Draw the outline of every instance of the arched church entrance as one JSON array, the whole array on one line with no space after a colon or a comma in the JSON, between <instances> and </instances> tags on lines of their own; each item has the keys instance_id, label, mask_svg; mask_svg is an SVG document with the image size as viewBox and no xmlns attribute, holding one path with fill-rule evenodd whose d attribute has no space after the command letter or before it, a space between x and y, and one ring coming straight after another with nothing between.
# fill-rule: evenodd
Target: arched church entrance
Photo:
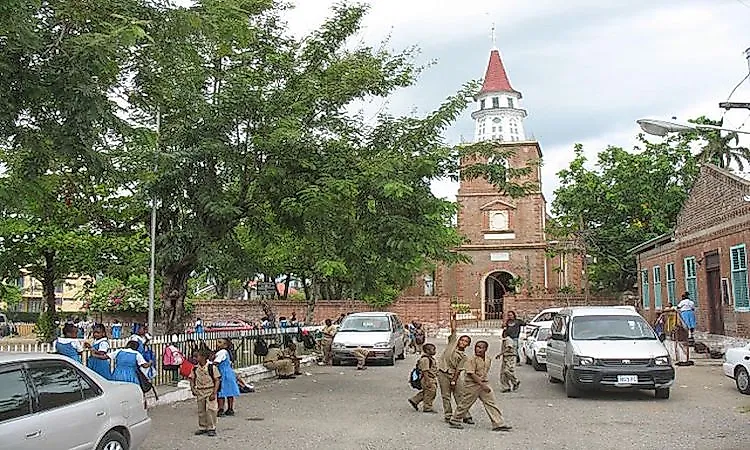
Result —
<instances>
[{"instance_id":1,"label":"arched church entrance","mask_svg":"<svg viewBox=\"0 0 750 450\"><path fill-rule=\"evenodd\" d=\"M489 274L485 279L483 306L484 316L484 320L495 320L502 319L503 315L503 300L505 295L512 292L511 284L513 279L513 275L505 271L497 271Z\"/></svg>"}]
</instances>

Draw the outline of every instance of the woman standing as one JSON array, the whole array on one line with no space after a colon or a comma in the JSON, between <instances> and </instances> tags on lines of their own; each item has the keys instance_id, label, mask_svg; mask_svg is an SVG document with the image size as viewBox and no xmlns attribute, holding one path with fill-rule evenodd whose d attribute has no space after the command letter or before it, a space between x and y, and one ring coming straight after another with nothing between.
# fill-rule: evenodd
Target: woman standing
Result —
<instances>
[{"instance_id":1,"label":"woman standing","mask_svg":"<svg viewBox=\"0 0 750 450\"><path fill-rule=\"evenodd\" d=\"M109 356L115 363L115 367L112 373L111 380L116 381L127 382L140 385L139 378L137 374L137 370L150 367L151 363L147 362L138 351L138 343L135 341L129 341L123 349L117 350Z\"/></svg>"},{"instance_id":2,"label":"woman standing","mask_svg":"<svg viewBox=\"0 0 750 450\"><path fill-rule=\"evenodd\" d=\"M213 362L218 368L221 375L221 386L218 395L218 405L219 407L218 416L234 416L234 398L239 396L240 392L235 373L232 367L231 354L230 356L231 343L226 339L219 339L215 357ZM226 402L227 409L224 408Z\"/></svg>"},{"instance_id":3,"label":"woman standing","mask_svg":"<svg viewBox=\"0 0 750 450\"><path fill-rule=\"evenodd\" d=\"M337 330L336 326L332 323L331 319L325 319L325 326L322 330L321 346L323 353L323 361L318 365L327 365L331 364L332 360L332 347L333 339L335 335Z\"/></svg>"},{"instance_id":4,"label":"woman standing","mask_svg":"<svg viewBox=\"0 0 750 450\"><path fill-rule=\"evenodd\" d=\"M505 323L505 327L507 331L507 336L511 338L515 346L516 355L516 363L520 362L520 357L518 353L519 347L519 337L521 328L527 324L525 322L517 318L515 311L509 311L507 315L507 319Z\"/></svg>"},{"instance_id":5,"label":"woman standing","mask_svg":"<svg viewBox=\"0 0 750 450\"><path fill-rule=\"evenodd\" d=\"M78 333L78 329L73 323L66 323L63 328L63 336L56 339L53 344L55 351L60 354L68 357L80 363L82 362L81 355L85 347L77 337Z\"/></svg>"},{"instance_id":6,"label":"woman standing","mask_svg":"<svg viewBox=\"0 0 750 450\"><path fill-rule=\"evenodd\" d=\"M87 367L94 371L106 379L111 379L112 376L110 364L110 359L108 355L110 348L104 325L100 324L94 324L92 331L94 341L91 345L91 352L87 362Z\"/></svg>"}]
</instances>

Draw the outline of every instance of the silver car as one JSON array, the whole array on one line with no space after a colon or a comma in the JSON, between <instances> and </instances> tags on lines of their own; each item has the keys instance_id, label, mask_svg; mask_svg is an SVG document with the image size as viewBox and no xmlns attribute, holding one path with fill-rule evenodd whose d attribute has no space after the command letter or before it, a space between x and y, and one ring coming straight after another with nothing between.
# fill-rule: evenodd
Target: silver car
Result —
<instances>
[{"instance_id":1,"label":"silver car","mask_svg":"<svg viewBox=\"0 0 750 450\"><path fill-rule=\"evenodd\" d=\"M403 324L396 314L388 312L368 312L351 314L347 316L339 327L333 341L333 365L339 365L345 361L352 361L356 359L352 351L357 348L369 349L373 354L367 359L386 361L388 365L394 365L396 359L404 359L407 335Z\"/></svg>"},{"instance_id":2,"label":"silver car","mask_svg":"<svg viewBox=\"0 0 750 450\"><path fill-rule=\"evenodd\" d=\"M151 421L146 412L140 387L131 383L110 382L80 364L60 355L39 353L33 354L0 354L0 449L17 450L74 449L120 450L137 449L143 442L151 426Z\"/></svg>"}]
</instances>

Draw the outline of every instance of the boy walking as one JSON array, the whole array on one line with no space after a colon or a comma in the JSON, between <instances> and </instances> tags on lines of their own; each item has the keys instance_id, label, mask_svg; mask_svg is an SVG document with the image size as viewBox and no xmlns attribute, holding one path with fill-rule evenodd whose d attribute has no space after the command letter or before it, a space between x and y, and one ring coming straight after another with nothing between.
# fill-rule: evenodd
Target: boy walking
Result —
<instances>
[{"instance_id":1,"label":"boy walking","mask_svg":"<svg viewBox=\"0 0 750 450\"><path fill-rule=\"evenodd\" d=\"M464 362L467 358L464 351L471 344L471 338L465 335L458 337L456 333L456 312L451 313L450 325L451 333L448 339L448 345L440 357L438 365L438 382L440 389L443 406L444 418L446 422L450 422L453 413L452 400L455 401L457 406L461 398L463 383L460 376L463 369ZM467 411L463 419L463 423L468 424L475 424L469 412Z\"/></svg>"},{"instance_id":2,"label":"boy walking","mask_svg":"<svg viewBox=\"0 0 750 450\"><path fill-rule=\"evenodd\" d=\"M496 360L502 358L502 368L500 380L501 388L501 393L507 393L518 389L520 382L516 376L515 371L517 353L514 340L510 336L507 327L503 331L503 338L501 342L502 349L500 354L496 356Z\"/></svg>"},{"instance_id":3,"label":"boy walking","mask_svg":"<svg viewBox=\"0 0 750 450\"><path fill-rule=\"evenodd\" d=\"M433 403L435 399L437 391L437 366L434 357L436 350L435 345L428 343L422 346L422 356L418 359L417 367L421 373L420 377L422 389L414 396L408 400L412 407L417 411L419 404L423 402L423 413L437 413L433 408Z\"/></svg>"},{"instance_id":4,"label":"boy walking","mask_svg":"<svg viewBox=\"0 0 750 450\"><path fill-rule=\"evenodd\" d=\"M217 397L220 386L221 375L218 369L208 362L210 355L210 351L204 348L199 350L197 354L197 360L198 364L194 366L190 380L192 393L196 397L198 406L198 421L199 429L194 434L201 435L216 436L216 425L217 421L218 405Z\"/></svg>"},{"instance_id":5,"label":"boy walking","mask_svg":"<svg viewBox=\"0 0 750 450\"><path fill-rule=\"evenodd\" d=\"M463 429L462 419L478 399L482 402L491 421L493 431L509 431L513 428L505 424L502 413L497 404L494 393L489 385L488 377L491 367L491 360L485 356L489 344L485 341L478 341L475 345L475 355L467 359L465 366L465 372L464 376L465 382L462 396L455 412L449 422L451 428Z\"/></svg>"}]
</instances>

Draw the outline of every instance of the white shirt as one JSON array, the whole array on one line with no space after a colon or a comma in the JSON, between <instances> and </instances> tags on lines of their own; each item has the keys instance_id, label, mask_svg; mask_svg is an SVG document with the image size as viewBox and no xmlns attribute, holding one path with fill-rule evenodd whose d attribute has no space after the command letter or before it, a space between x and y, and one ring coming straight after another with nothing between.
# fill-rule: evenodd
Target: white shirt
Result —
<instances>
[{"instance_id":1,"label":"white shirt","mask_svg":"<svg viewBox=\"0 0 750 450\"><path fill-rule=\"evenodd\" d=\"M146 338L137 334L133 334L128 340L129 341L136 341L141 343L145 345L146 343Z\"/></svg>"},{"instance_id":2,"label":"white shirt","mask_svg":"<svg viewBox=\"0 0 750 450\"><path fill-rule=\"evenodd\" d=\"M92 347L97 346L95 345L100 344L98 348L100 352L106 352L110 350L110 346L106 337L104 337L94 341L92 344Z\"/></svg>"},{"instance_id":3,"label":"white shirt","mask_svg":"<svg viewBox=\"0 0 750 450\"><path fill-rule=\"evenodd\" d=\"M226 349L222 349L217 352L216 353L213 363L218 366L220 363L227 359L229 359L229 354L227 350Z\"/></svg>"},{"instance_id":4,"label":"white shirt","mask_svg":"<svg viewBox=\"0 0 750 450\"><path fill-rule=\"evenodd\" d=\"M693 301L689 299L684 299L679 302L678 307L679 311L681 312L690 311L694 309L695 305Z\"/></svg>"},{"instance_id":5,"label":"white shirt","mask_svg":"<svg viewBox=\"0 0 750 450\"><path fill-rule=\"evenodd\" d=\"M124 349L120 349L116 350L109 355L110 359L115 360L117 356L120 352L127 353L132 353L136 355L136 360L139 367L142 365L147 363L147 362L140 353L136 351L129 348L122 348Z\"/></svg>"},{"instance_id":6,"label":"white shirt","mask_svg":"<svg viewBox=\"0 0 750 450\"><path fill-rule=\"evenodd\" d=\"M56 338L55 343L66 344L71 344L79 353L84 351L84 349L83 345L79 339L75 338L60 337Z\"/></svg>"}]
</instances>

